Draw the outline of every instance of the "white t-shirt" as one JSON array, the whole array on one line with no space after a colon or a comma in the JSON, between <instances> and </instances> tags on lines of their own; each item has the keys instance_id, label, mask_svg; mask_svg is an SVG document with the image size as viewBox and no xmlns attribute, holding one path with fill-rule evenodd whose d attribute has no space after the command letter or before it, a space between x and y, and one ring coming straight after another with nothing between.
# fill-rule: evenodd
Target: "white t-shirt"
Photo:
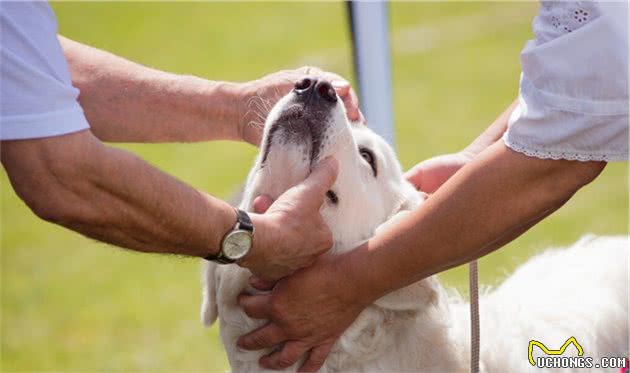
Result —
<instances>
[{"instance_id":1,"label":"white t-shirt","mask_svg":"<svg viewBox=\"0 0 630 373\"><path fill-rule=\"evenodd\" d=\"M65 134L87 129L89 125L77 100L80 91L72 86L69 69L56 35L57 27L55 15L47 2L12 2L0 1L0 118L0 140L9 140L47 137Z\"/></svg>"},{"instance_id":2,"label":"white t-shirt","mask_svg":"<svg viewBox=\"0 0 630 373\"><path fill-rule=\"evenodd\" d=\"M541 3L539 14L533 21L535 39L528 42L521 54L521 64L522 70L519 95L519 103L510 117L508 129L503 137L505 144L512 149L530 156L548 159L615 161L628 161L629 122L628 113L628 2L577 2L555 1Z\"/></svg>"}]
</instances>

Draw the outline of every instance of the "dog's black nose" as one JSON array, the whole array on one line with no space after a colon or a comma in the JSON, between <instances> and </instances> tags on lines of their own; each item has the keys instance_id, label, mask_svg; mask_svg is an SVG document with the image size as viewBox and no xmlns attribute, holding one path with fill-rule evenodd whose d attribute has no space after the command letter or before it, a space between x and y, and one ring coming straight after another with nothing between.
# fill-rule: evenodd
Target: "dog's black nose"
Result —
<instances>
[{"instance_id":1,"label":"dog's black nose","mask_svg":"<svg viewBox=\"0 0 630 373\"><path fill-rule=\"evenodd\" d=\"M314 82L310 79L309 78L305 78L295 83L294 88L297 94L302 93L309 91L314 85Z\"/></svg>"},{"instance_id":2,"label":"dog's black nose","mask_svg":"<svg viewBox=\"0 0 630 373\"><path fill-rule=\"evenodd\" d=\"M328 101L333 103L337 101L337 96L332 84L327 81L320 81L316 84L315 91L316 89L318 95Z\"/></svg>"},{"instance_id":3,"label":"dog's black nose","mask_svg":"<svg viewBox=\"0 0 630 373\"><path fill-rule=\"evenodd\" d=\"M327 101L333 103L337 101L337 96L335 91L330 82L324 80L320 80L313 78L305 78L295 83L294 87L294 91L300 96L307 96L313 94L318 98L322 98Z\"/></svg>"}]
</instances>

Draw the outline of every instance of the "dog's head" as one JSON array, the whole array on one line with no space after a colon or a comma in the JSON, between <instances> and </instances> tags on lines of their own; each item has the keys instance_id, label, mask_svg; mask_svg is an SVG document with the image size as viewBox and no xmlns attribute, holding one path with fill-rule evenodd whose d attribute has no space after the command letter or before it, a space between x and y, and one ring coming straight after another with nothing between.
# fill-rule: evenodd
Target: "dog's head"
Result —
<instances>
[{"instance_id":1,"label":"dog's head","mask_svg":"<svg viewBox=\"0 0 630 373\"><path fill-rule=\"evenodd\" d=\"M288 189L304 180L319 161L328 156L333 156L339 161L339 172L336 181L327 194L321 212L332 232L334 241L333 252L338 253L353 249L360 242L371 237L379 227L384 227L386 222L393 224L406 211L415 208L421 201L420 195L411 184L404 179L400 165L392 148L379 136L362 123L349 123L344 106L330 83L310 77L297 83L292 91L275 104L266 120L261 149L255 165L251 171L244 192L241 208L251 212L254 198L265 193L275 200ZM223 299L233 299L243 288L221 280L220 272L234 270L232 266L218 267L213 263L206 263L204 301L202 308L202 318L206 325L211 325L217 317L217 289L223 289ZM418 296L407 294L402 302L397 296L391 296L379 305L391 309L415 309ZM243 287L246 283L246 276L239 279Z\"/></svg>"},{"instance_id":2,"label":"dog's head","mask_svg":"<svg viewBox=\"0 0 630 373\"><path fill-rule=\"evenodd\" d=\"M248 180L243 203L244 209L251 209L253 200L257 195L268 194L274 199L291 187L305 179L319 160L331 155L339 161L339 173L335 183L328 193L321 211L333 234L336 251L350 249L352 245L373 235L376 228L399 211L411 209L421 201L413 186L404 180L400 165L392 148L379 136L362 123L352 123L348 121L343 103L329 82L315 78L306 78L295 84L293 90L278 102L267 117L260 154Z\"/></svg>"}]
</instances>

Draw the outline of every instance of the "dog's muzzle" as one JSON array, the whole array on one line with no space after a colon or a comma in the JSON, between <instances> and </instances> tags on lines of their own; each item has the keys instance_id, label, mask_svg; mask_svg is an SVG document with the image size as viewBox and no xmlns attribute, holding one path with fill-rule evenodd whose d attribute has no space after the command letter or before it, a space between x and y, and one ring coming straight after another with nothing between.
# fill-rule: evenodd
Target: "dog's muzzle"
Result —
<instances>
[{"instance_id":1,"label":"dog's muzzle","mask_svg":"<svg viewBox=\"0 0 630 373\"><path fill-rule=\"evenodd\" d=\"M264 146L263 163L265 162L273 142L303 144L310 149L310 160L314 162L318 158L322 144L330 125L329 121L331 113L339 99L331 83L325 80L309 77L298 81L290 93L291 97L276 120L271 125Z\"/></svg>"}]
</instances>

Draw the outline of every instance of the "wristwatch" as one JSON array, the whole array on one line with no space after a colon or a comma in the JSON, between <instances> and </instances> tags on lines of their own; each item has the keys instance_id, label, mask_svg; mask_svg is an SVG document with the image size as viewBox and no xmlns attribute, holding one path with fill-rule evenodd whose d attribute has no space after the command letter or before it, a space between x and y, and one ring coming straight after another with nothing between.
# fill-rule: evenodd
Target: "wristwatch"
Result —
<instances>
[{"instance_id":1,"label":"wristwatch","mask_svg":"<svg viewBox=\"0 0 630 373\"><path fill-rule=\"evenodd\" d=\"M235 209L237 216L237 220L235 225L223 238L221 244L219 253L211 255L205 258L207 260L216 262L220 264L230 264L235 262L247 255L251 248L253 243L254 226L249 216L246 212L239 209Z\"/></svg>"}]
</instances>

